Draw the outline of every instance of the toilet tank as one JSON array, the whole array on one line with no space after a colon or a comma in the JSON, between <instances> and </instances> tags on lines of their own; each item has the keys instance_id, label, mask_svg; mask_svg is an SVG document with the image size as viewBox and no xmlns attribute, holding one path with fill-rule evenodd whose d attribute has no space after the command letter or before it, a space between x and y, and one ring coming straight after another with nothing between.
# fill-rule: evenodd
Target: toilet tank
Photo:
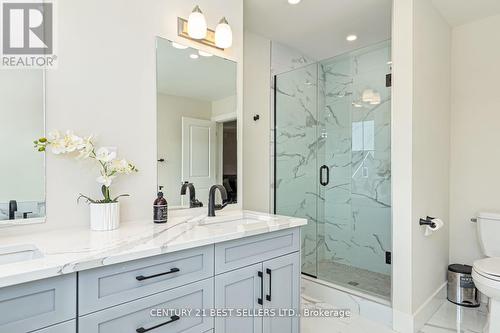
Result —
<instances>
[{"instance_id":1,"label":"toilet tank","mask_svg":"<svg viewBox=\"0 0 500 333\"><path fill-rule=\"evenodd\" d=\"M484 212L478 214L477 222L478 232L481 247L484 255L488 257L500 257L500 213L490 213Z\"/></svg>"}]
</instances>

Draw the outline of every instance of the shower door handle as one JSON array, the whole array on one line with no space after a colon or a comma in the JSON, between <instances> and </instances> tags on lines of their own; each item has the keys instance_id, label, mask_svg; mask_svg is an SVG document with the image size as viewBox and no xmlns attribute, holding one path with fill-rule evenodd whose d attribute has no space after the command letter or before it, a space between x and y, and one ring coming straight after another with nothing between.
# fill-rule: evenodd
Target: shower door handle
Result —
<instances>
[{"instance_id":1,"label":"shower door handle","mask_svg":"<svg viewBox=\"0 0 500 333\"><path fill-rule=\"evenodd\" d=\"M324 165L320 167L320 184L323 186L327 186L329 183L329 171L330 173L328 166ZM323 174L326 169L326 181L323 181L324 177Z\"/></svg>"}]
</instances>

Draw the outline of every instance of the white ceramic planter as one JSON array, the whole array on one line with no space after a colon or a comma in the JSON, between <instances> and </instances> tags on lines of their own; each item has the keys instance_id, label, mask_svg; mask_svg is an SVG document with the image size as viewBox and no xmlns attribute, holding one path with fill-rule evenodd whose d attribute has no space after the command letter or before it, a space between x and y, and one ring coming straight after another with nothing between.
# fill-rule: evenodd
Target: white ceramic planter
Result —
<instances>
[{"instance_id":1,"label":"white ceramic planter","mask_svg":"<svg viewBox=\"0 0 500 333\"><path fill-rule=\"evenodd\" d=\"M91 230L98 231L107 231L116 229L119 227L120 217L120 209L119 202L115 203L95 204L90 204L90 220Z\"/></svg>"}]
</instances>

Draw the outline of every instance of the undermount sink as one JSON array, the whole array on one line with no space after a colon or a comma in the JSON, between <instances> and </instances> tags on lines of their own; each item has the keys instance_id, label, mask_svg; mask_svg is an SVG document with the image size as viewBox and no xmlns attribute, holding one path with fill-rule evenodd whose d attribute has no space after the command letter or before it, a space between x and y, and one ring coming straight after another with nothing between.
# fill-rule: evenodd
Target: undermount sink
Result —
<instances>
[{"instance_id":1,"label":"undermount sink","mask_svg":"<svg viewBox=\"0 0 500 333\"><path fill-rule=\"evenodd\" d=\"M242 214L226 215L211 217L204 217L198 222L203 225L212 224L226 223L231 222L241 224L251 224L256 223L269 222L273 220L273 218L269 216L261 215L246 212Z\"/></svg>"},{"instance_id":2,"label":"undermount sink","mask_svg":"<svg viewBox=\"0 0 500 333\"><path fill-rule=\"evenodd\" d=\"M43 257L43 255L37 247L31 244L24 244L20 245L16 245L10 246L0 247L0 265L18 262L31 260L38 259Z\"/></svg>"}]
</instances>

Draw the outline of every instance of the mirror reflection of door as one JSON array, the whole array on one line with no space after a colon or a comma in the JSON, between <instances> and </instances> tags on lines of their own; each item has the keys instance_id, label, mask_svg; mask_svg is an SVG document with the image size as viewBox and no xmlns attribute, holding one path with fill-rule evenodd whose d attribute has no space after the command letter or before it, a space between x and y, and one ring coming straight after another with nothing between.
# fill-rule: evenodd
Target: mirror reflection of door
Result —
<instances>
[{"instance_id":1,"label":"mirror reflection of door","mask_svg":"<svg viewBox=\"0 0 500 333\"><path fill-rule=\"evenodd\" d=\"M208 198L208 193L211 186L216 183L216 153L217 149L216 134L216 123L209 120L182 117L182 180L196 185L196 193L199 198ZM189 205L189 200L182 196L181 202L183 206Z\"/></svg>"},{"instance_id":2,"label":"mirror reflection of door","mask_svg":"<svg viewBox=\"0 0 500 333\"><path fill-rule=\"evenodd\" d=\"M223 58L180 45L161 38L157 38L157 131L158 189L163 191L170 208L189 208L189 189L185 195L180 194L182 184L187 181L194 185L197 199L206 207L208 203L208 193L211 186L215 184L225 185L231 203L236 203L236 157L237 153L236 128L237 121L236 102L236 63ZM220 194L216 200L220 204Z\"/></svg>"}]
</instances>

